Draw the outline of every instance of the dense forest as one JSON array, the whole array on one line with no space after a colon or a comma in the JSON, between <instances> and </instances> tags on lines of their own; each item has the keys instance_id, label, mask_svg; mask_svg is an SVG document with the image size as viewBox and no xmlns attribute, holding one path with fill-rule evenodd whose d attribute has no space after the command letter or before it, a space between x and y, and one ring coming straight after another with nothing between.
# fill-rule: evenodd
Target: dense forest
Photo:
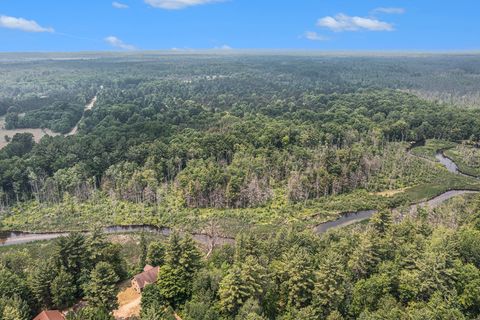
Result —
<instances>
[{"instance_id":1,"label":"dense forest","mask_svg":"<svg viewBox=\"0 0 480 320\"><path fill-rule=\"evenodd\" d=\"M262 237L248 232L238 235L234 246L224 245L205 258L189 236L182 237L175 233L167 239L141 236L131 243L120 245L116 239L109 240L96 230L89 236L74 234L39 247L31 246L11 251L0 251L0 286L3 297L0 301L0 315L5 319L27 319L41 308L64 308L73 305L80 298L88 302L88 307L68 314L67 319L111 319L107 312L118 307L115 284L146 263L160 266L158 280L144 289L141 300L141 319L175 319L174 314L188 320L211 319L445 319L476 319L480 313L480 254L478 244L480 237L480 200L477 196L470 201L457 201L430 213L421 209L415 216L400 220L393 214L385 210L374 216L368 224L333 231L321 236L290 229L282 229Z\"/></svg>"},{"instance_id":2,"label":"dense forest","mask_svg":"<svg viewBox=\"0 0 480 320\"><path fill-rule=\"evenodd\" d=\"M449 190L480 191L480 164L478 146L480 139L479 89L480 61L476 55L339 56L327 55L165 55L147 54L56 59L57 57L1 59L0 116L4 116L5 126L0 131L9 143L0 150L0 231L77 231L59 239L0 249L0 320L29 319L43 309L68 310L82 302L87 306L68 312L68 319L110 319L117 305L118 284L140 272L146 264L159 267L157 282L146 287L141 296L141 319L300 319L475 319L480 316L480 222L479 196L470 194L436 209L426 207L409 213L409 205L436 197ZM368 222L318 235L312 231L314 225L339 218L343 213L371 209L377 212ZM99 228L117 225L151 225L176 229L168 238L142 234L124 235L130 240L103 234ZM37 143L29 132L9 136L9 129L47 128L61 134L45 136ZM436 158L439 151L457 164L460 174L445 169ZM197 245L188 233L208 235L212 246ZM223 236L233 240L216 247L212 239ZM96 96L94 106L84 108Z\"/></svg>"}]
</instances>

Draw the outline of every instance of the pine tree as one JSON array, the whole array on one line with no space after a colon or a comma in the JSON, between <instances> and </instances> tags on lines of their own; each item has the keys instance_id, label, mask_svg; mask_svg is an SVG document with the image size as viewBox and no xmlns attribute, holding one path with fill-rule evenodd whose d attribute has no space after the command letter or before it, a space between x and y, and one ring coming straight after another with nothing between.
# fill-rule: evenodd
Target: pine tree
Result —
<instances>
[{"instance_id":1,"label":"pine tree","mask_svg":"<svg viewBox=\"0 0 480 320\"><path fill-rule=\"evenodd\" d=\"M166 251L165 247L162 242L158 241L154 241L149 244L147 254L146 263L153 266L161 266L164 264L165 260L165 251Z\"/></svg>"},{"instance_id":2,"label":"pine tree","mask_svg":"<svg viewBox=\"0 0 480 320\"><path fill-rule=\"evenodd\" d=\"M162 295L172 307L174 307L185 302L191 294L192 282L195 274L201 266L201 258L200 254L196 248L195 244L190 236L181 239L175 231L170 237L165 257L165 264L160 268L158 278L157 285Z\"/></svg>"},{"instance_id":3,"label":"pine tree","mask_svg":"<svg viewBox=\"0 0 480 320\"><path fill-rule=\"evenodd\" d=\"M371 217L370 222L373 226L376 231L382 236L385 235L385 234L390 227L392 223L392 215L390 211L388 210L380 210L379 212L375 214Z\"/></svg>"},{"instance_id":4,"label":"pine tree","mask_svg":"<svg viewBox=\"0 0 480 320\"><path fill-rule=\"evenodd\" d=\"M142 293L141 302L142 318L145 311L148 310L162 310L166 307L167 303L166 299L162 295L157 285L156 284L152 284L145 287Z\"/></svg>"},{"instance_id":5,"label":"pine tree","mask_svg":"<svg viewBox=\"0 0 480 320\"><path fill-rule=\"evenodd\" d=\"M236 238L235 253L235 262L243 262L247 256L254 256L259 257L259 244L252 234L241 234Z\"/></svg>"},{"instance_id":6,"label":"pine tree","mask_svg":"<svg viewBox=\"0 0 480 320\"><path fill-rule=\"evenodd\" d=\"M174 267L169 264L166 264L160 268L158 275L158 279L157 284L159 291L161 295L170 306L175 307L182 304L186 301L190 294L189 287L190 285L185 277L184 273L182 269L178 267Z\"/></svg>"},{"instance_id":7,"label":"pine tree","mask_svg":"<svg viewBox=\"0 0 480 320\"><path fill-rule=\"evenodd\" d=\"M263 291L264 276L265 271L256 258L249 256L242 265L236 264L231 267L227 275L222 280L220 283L219 290L220 301L219 302L221 310L226 314L235 315L243 304L250 298L260 298Z\"/></svg>"},{"instance_id":8,"label":"pine tree","mask_svg":"<svg viewBox=\"0 0 480 320\"><path fill-rule=\"evenodd\" d=\"M165 264L170 265L170 266L175 268L180 267L180 259L182 252L182 248L180 242L181 240L179 235L175 230L170 236L169 241L167 245L167 248L165 258Z\"/></svg>"},{"instance_id":9,"label":"pine tree","mask_svg":"<svg viewBox=\"0 0 480 320\"><path fill-rule=\"evenodd\" d=\"M257 300L253 298L249 298L243 305L239 310L237 315L234 320L262 320L266 319L262 316L262 310Z\"/></svg>"},{"instance_id":10,"label":"pine tree","mask_svg":"<svg viewBox=\"0 0 480 320\"><path fill-rule=\"evenodd\" d=\"M309 255L304 249L294 248L284 255L276 271L277 275L277 280L279 284L279 296L280 294L279 305L280 309L294 308L299 309L308 305L311 299L314 285L314 275L311 260Z\"/></svg>"},{"instance_id":11,"label":"pine tree","mask_svg":"<svg viewBox=\"0 0 480 320\"><path fill-rule=\"evenodd\" d=\"M201 265L201 255L196 246L191 236L187 235L180 241L181 251L179 262L182 270L184 274L185 281L190 283L192 280L196 272L200 269Z\"/></svg>"},{"instance_id":12,"label":"pine tree","mask_svg":"<svg viewBox=\"0 0 480 320\"><path fill-rule=\"evenodd\" d=\"M140 240L140 251L139 264L138 269L142 271L146 264L147 254L147 244L146 240L145 235L144 233L141 233Z\"/></svg>"},{"instance_id":13,"label":"pine tree","mask_svg":"<svg viewBox=\"0 0 480 320\"><path fill-rule=\"evenodd\" d=\"M91 264L92 268L100 261L104 261L103 252L108 245L105 234L100 228L95 228L92 232L86 239L85 241L86 253L88 261Z\"/></svg>"},{"instance_id":14,"label":"pine tree","mask_svg":"<svg viewBox=\"0 0 480 320\"><path fill-rule=\"evenodd\" d=\"M225 313L229 315L235 315L238 311L241 306L248 298L250 294L249 290L246 287L242 277L242 273L240 267L237 265L233 265L230 269L228 273L222 280L219 287L219 298L220 296L219 305L221 310Z\"/></svg>"},{"instance_id":15,"label":"pine tree","mask_svg":"<svg viewBox=\"0 0 480 320\"><path fill-rule=\"evenodd\" d=\"M312 304L319 318L323 318L330 314L330 313L340 309L348 293L348 288L349 284L348 279L348 275L346 274L342 256L336 252L330 252L320 264L318 270L315 275L316 280L313 295Z\"/></svg>"},{"instance_id":16,"label":"pine tree","mask_svg":"<svg viewBox=\"0 0 480 320\"><path fill-rule=\"evenodd\" d=\"M86 299L91 306L105 309L109 311L115 309L118 305L116 291L116 284L119 280L118 276L115 273L111 265L105 262L99 262L90 274L90 280L85 287Z\"/></svg>"},{"instance_id":17,"label":"pine tree","mask_svg":"<svg viewBox=\"0 0 480 320\"><path fill-rule=\"evenodd\" d=\"M58 272L52 260L47 260L49 261L39 263L37 269L36 267L34 271L28 281L30 289L38 305L44 308L50 308L52 305L52 300L50 288L50 285L57 275Z\"/></svg>"},{"instance_id":18,"label":"pine tree","mask_svg":"<svg viewBox=\"0 0 480 320\"><path fill-rule=\"evenodd\" d=\"M0 317L1 320L29 320L30 316L29 312L30 310L28 304L18 296L12 296L14 297L0 299L0 308L1 312Z\"/></svg>"},{"instance_id":19,"label":"pine tree","mask_svg":"<svg viewBox=\"0 0 480 320\"><path fill-rule=\"evenodd\" d=\"M75 300L75 296L77 289L73 280L73 276L68 273L62 269L58 274L53 280L50 285L50 290L53 304L56 309L63 309L70 306L74 304Z\"/></svg>"},{"instance_id":20,"label":"pine tree","mask_svg":"<svg viewBox=\"0 0 480 320\"><path fill-rule=\"evenodd\" d=\"M83 275L84 268L88 265L88 261L87 252L85 244L85 236L79 233L72 233L67 236L59 238L57 241L57 250L56 255L59 269L61 267L70 274L74 276L76 284L79 284Z\"/></svg>"},{"instance_id":21,"label":"pine tree","mask_svg":"<svg viewBox=\"0 0 480 320\"><path fill-rule=\"evenodd\" d=\"M66 317L66 320L115 320L115 319L111 313L103 308L88 306L86 307L81 309L77 312L72 312L74 311L69 312Z\"/></svg>"},{"instance_id":22,"label":"pine tree","mask_svg":"<svg viewBox=\"0 0 480 320\"><path fill-rule=\"evenodd\" d=\"M364 278L371 274L376 266L380 260L379 256L377 240L372 232L367 232L360 235L358 244L351 256L348 262L348 266L353 273L356 279Z\"/></svg>"},{"instance_id":23,"label":"pine tree","mask_svg":"<svg viewBox=\"0 0 480 320\"><path fill-rule=\"evenodd\" d=\"M0 267L0 297L6 297L8 298L17 296L19 298L25 301L29 301L31 298L29 290L23 279L11 271L1 266Z\"/></svg>"}]
</instances>

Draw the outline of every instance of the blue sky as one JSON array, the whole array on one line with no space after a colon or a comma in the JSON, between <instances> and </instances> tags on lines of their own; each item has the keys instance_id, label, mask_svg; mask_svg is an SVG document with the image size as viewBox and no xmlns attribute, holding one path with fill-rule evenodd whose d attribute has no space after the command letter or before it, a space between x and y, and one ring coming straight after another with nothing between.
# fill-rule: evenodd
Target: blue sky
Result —
<instances>
[{"instance_id":1,"label":"blue sky","mask_svg":"<svg viewBox=\"0 0 480 320\"><path fill-rule=\"evenodd\" d=\"M241 49L290 49L392 51L403 50L440 51L480 50L480 0L474 0L308 0L119 0L115 2L104 0L0 0L0 51L59 51L138 50Z\"/></svg>"}]
</instances>

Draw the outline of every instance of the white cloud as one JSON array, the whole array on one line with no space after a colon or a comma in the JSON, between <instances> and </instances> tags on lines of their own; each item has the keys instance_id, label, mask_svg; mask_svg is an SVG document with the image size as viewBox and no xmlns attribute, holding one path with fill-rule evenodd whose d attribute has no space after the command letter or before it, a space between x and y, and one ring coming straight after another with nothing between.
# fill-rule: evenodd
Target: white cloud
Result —
<instances>
[{"instance_id":1,"label":"white cloud","mask_svg":"<svg viewBox=\"0 0 480 320\"><path fill-rule=\"evenodd\" d=\"M218 2L222 2L225 0L144 0L145 2L146 3L153 7L158 8L170 10L183 9L187 7L200 5Z\"/></svg>"},{"instance_id":2,"label":"white cloud","mask_svg":"<svg viewBox=\"0 0 480 320\"><path fill-rule=\"evenodd\" d=\"M130 7L126 4L114 1L113 3L112 1L112 7L116 8L117 9L126 9Z\"/></svg>"},{"instance_id":3,"label":"white cloud","mask_svg":"<svg viewBox=\"0 0 480 320\"><path fill-rule=\"evenodd\" d=\"M135 46L124 43L123 41L118 38L114 36L109 36L104 39L106 43L107 43L112 46L118 48L125 50L134 50L136 49Z\"/></svg>"},{"instance_id":4,"label":"white cloud","mask_svg":"<svg viewBox=\"0 0 480 320\"><path fill-rule=\"evenodd\" d=\"M340 13L334 17L330 16L327 16L318 20L317 25L321 27L325 27L330 29L336 32L349 31L359 31L363 30L374 31L393 31L394 29L393 25L387 22L381 21L374 18L361 17L355 16L350 16Z\"/></svg>"},{"instance_id":5,"label":"white cloud","mask_svg":"<svg viewBox=\"0 0 480 320\"><path fill-rule=\"evenodd\" d=\"M19 30L27 32L54 32L54 28L48 28L40 26L37 22L33 20L29 20L22 18L11 17L11 16L0 15L0 27Z\"/></svg>"},{"instance_id":6,"label":"white cloud","mask_svg":"<svg viewBox=\"0 0 480 320\"><path fill-rule=\"evenodd\" d=\"M316 32L310 31L308 31L304 33L303 37L309 40L316 41L326 41L330 39L326 36L320 35Z\"/></svg>"},{"instance_id":7,"label":"white cloud","mask_svg":"<svg viewBox=\"0 0 480 320\"><path fill-rule=\"evenodd\" d=\"M234 49L230 46L225 44L224 45L217 47L216 47L213 49L220 50L232 50Z\"/></svg>"},{"instance_id":8,"label":"white cloud","mask_svg":"<svg viewBox=\"0 0 480 320\"><path fill-rule=\"evenodd\" d=\"M378 8L374 8L376 9L372 10L372 14L382 13L385 14L403 14L407 11L403 8L395 7L380 7Z\"/></svg>"}]
</instances>

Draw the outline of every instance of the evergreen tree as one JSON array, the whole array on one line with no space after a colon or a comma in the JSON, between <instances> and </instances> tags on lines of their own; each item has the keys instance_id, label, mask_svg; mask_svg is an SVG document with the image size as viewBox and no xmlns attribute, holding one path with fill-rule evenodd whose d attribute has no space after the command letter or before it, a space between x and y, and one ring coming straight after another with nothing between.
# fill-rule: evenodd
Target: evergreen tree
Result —
<instances>
[{"instance_id":1,"label":"evergreen tree","mask_svg":"<svg viewBox=\"0 0 480 320\"><path fill-rule=\"evenodd\" d=\"M50 308L52 305L52 298L51 294L50 285L57 275L58 272L52 260L50 260L40 262L37 268L35 268L29 279L28 283L33 296L40 307L45 308Z\"/></svg>"},{"instance_id":2,"label":"evergreen tree","mask_svg":"<svg viewBox=\"0 0 480 320\"><path fill-rule=\"evenodd\" d=\"M249 298L243 305L239 310L237 316L236 314L235 320L262 320L266 319L262 316L262 310L258 302L255 298Z\"/></svg>"},{"instance_id":3,"label":"evergreen tree","mask_svg":"<svg viewBox=\"0 0 480 320\"><path fill-rule=\"evenodd\" d=\"M87 266L89 265L88 256L88 252L85 245L85 236L79 233L72 233L65 237L62 237L57 240L57 248L56 255L59 268L63 268L68 273L74 276L74 280L77 285L80 284L83 278L87 275L83 273L88 271Z\"/></svg>"},{"instance_id":4,"label":"evergreen tree","mask_svg":"<svg viewBox=\"0 0 480 320\"><path fill-rule=\"evenodd\" d=\"M182 239L180 239L177 233L173 233L169 241L167 248L165 263L159 270L157 285L162 295L172 307L182 304L189 298L191 294L193 278L201 265L201 257L191 237L187 236Z\"/></svg>"},{"instance_id":5,"label":"evergreen tree","mask_svg":"<svg viewBox=\"0 0 480 320\"><path fill-rule=\"evenodd\" d=\"M220 296L219 305L221 310L228 315L235 315L238 311L242 304L247 300L250 295L250 291L245 284L243 280L242 275L241 268L235 263L230 269L227 275L223 279L220 284L219 291L219 298Z\"/></svg>"},{"instance_id":6,"label":"evergreen tree","mask_svg":"<svg viewBox=\"0 0 480 320\"><path fill-rule=\"evenodd\" d=\"M175 308L179 305L183 304L189 296L190 292L190 284L185 276L184 271L178 267L174 267L169 264L166 264L159 269L157 284L160 293L163 299L171 306Z\"/></svg>"},{"instance_id":7,"label":"evergreen tree","mask_svg":"<svg viewBox=\"0 0 480 320\"><path fill-rule=\"evenodd\" d=\"M103 256L104 250L108 245L105 234L100 228L95 228L89 236L85 239L86 257L92 268L100 261L105 261L105 257Z\"/></svg>"},{"instance_id":8,"label":"evergreen tree","mask_svg":"<svg viewBox=\"0 0 480 320\"><path fill-rule=\"evenodd\" d=\"M15 297L15 296L25 301L30 301L31 296L28 288L24 281L21 278L11 271L1 266L0 267L0 297L4 297L8 298Z\"/></svg>"},{"instance_id":9,"label":"evergreen tree","mask_svg":"<svg viewBox=\"0 0 480 320\"><path fill-rule=\"evenodd\" d=\"M107 310L103 308L97 307L88 306L81 309L77 312L72 311L67 314L66 319L67 320L115 320L114 316Z\"/></svg>"},{"instance_id":10,"label":"evergreen tree","mask_svg":"<svg viewBox=\"0 0 480 320\"><path fill-rule=\"evenodd\" d=\"M145 236L146 235L142 232L140 236L140 249L139 264L138 269L142 271L146 264L147 254L147 244Z\"/></svg>"},{"instance_id":11,"label":"evergreen tree","mask_svg":"<svg viewBox=\"0 0 480 320\"><path fill-rule=\"evenodd\" d=\"M18 296L12 296L14 297L0 299L0 320L27 320L31 319L30 316L30 310L28 304Z\"/></svg>"},{"instance_id":12,"label":"evergreen tree","mask_svg":"<svg viewBox=\"0 0 480 320\"><path fill-rule=\"evenodd\" d=\"M50 285L50 290L52 298L53 306L57 309L63 309L69 307L73 305L75 301L75 296L77 289L73 280L73 276L66 272L65 270L61 269L58 274L53 280Z\"/></svg>"},{"instance_id":13,"label":"evergreen tree","mask_svg":"<svg viewBox=\"0 0 480 320\"><path fill-rule=\"evenodd\" d=\"M201 255L196 246L191 236L187 235L180 241L181 253L179 261L182 270L184 274L183 276L186 282L191 283L196 273L200 268L202 264L201 263Z\"/></svg>"},{"instance_id":14,"label":"evergreen tree","mask_svg":"<svg viewBox=\"0 0 480 320\"><path fill-rule=\"evenodd\" d=\"M377 239L376 239L371 231L369 231L364 233L359 236L359 241L357 246L350 257L350 259L348 262L348 266L353 273L356 279L366 277L374 271L374 269L380 260L379 256Z\"/></svg>"},{"instance_id":15,"label":"evergreen tree","mask_svg":"<svg viewBox=\"0 0 480 320\"><path fill-rule=\"evenodd\" d=\"M247 234L243 233L236 237L235 250L235 262L241 262L245 260L247 256L254 256L259 257L259 243L255 238L253 234L249 233Z\"/></svg>"},{"instance_id":16,"label":"evergreen tree","mask_svg":"<svg viewBox=\"0 0 480 320\"><path fill-rule=\"evenodd\" d=\"M141 300L141 304L142 316L144 310L163 310L168 303L162 295L157 285L155 284L150 284L143 289Z\"/></svg>"},{"instance_id":17,"label":"evergreen tree","mask_svg":"<svg viewBox=\"0 0 480 320\"><path fill-rule=\"evenodd\" d=\"M146 263L153 266L161 266L164 264L165 260L165 251L166 251L165 247L162 242L158 241L154 241L149 244L147 254Z\"/></svg>"},{"instance_id":18,"label":"evergreen tree","mask_svg":"<svg viewBox=\"0 0 480 320\"><path fill-rule=\"evenodd\" d=\"M345 271L344 260L342 256L336 252L332 251L322 260L319 266L318 270L315 274L315 286L313 294L312 304L319 318L323 318L336 310L340 310L348 294L348 286L349 288L348 276Z\"/></svg>"},{"instance_id":19,"label":"evergreen tree","mask_svg":"<svg viewBox=\"0 0 480 320\"><path fill-rule=\"evenodd\" d=\"M263 286L265 274L265 269L257 262L259 261L250 255L241 265L236 264L231 267L227 275L222 280L220 283L219 292L219 304L222 311L227 314L236 315L240 307L250 298L254 298L259 299L263 291Z\"/></svg>"},{"instance_id":20,"label":"evergreen tree","mask_svg":"<svg viewBox=\"0 0 480 320\"><path fill-rule=\"evenodd\" d=\"M281 310L292 308L300 309L307 306L310 303L314 286L314 275L313 268L310 256L304 249L298 248L294 248L285 254L279 264L276 271L277 282L279 283L279 306Z\"/></svg>"},{"instance_id":21,"label":"evergreen tree","mask_svg":"<svg viewBox=\"0 0 480 320\"><path fill-rule=\"evenodd\" d=\"M371 217L370 222L378 233L383 236L387 231L390 227L392 223L392 216L390 211L388 210L380 210L379 212L375 214Z\"/></svg>"},{"instance_id":22,"label":"evergreen tree","mask_svg":"<svg viewBox=\"0 0 480 320\"><path fill-rule=\"evenodd\" d=\"M166 253L165 258L165 264L170 265L170 266L175 268L180 267L180 258L182 254L182 249L180 236L179 236L178 232L174 231L170 236L168 241Z\"/></svg>"},{"instance_id":23,"label":"evergreen tree","mask_svg":"<svg viewBox=\"0 0 480 320\"><path fill-rule=\"evenodd\" d=\"M85 287L86 299L91 306L103 309L110 311L118 307L116 291L116 284L119 280L118 276L115 273L111 265L105 262L99 262L91 272L89 281Z\"/></svg>"}]
</instances>

